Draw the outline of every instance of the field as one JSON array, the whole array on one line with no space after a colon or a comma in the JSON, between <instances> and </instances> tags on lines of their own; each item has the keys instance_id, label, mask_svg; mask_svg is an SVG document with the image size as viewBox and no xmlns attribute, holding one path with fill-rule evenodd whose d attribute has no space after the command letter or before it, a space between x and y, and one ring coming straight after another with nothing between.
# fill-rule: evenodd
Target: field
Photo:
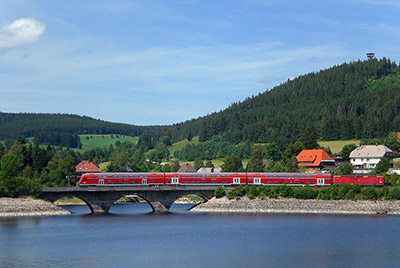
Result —
<instances>
[{"instance_id":1,"label":"field","mask_svg":"<svg viewBox=\"0 0 400 268\"><path fill-rule=\"evenodd\" d=\"M319 145L325 148L327 148L329 147L334 154L340 152L345 145L352 144L358 145L360 142L360 140L337 140L335 141L318 141Z\"/></svg>"},{"instance_id":2,"label":"field","mask_svg":"<svg viewBox=\"0 0 400 268\"><path fill-rule=\"evenodd\" d=\"M190 142L186 139L173 144L172 145L168 147L168 149L173 156L174 152L183 148L188 144L199 144L199 137L197 136L195 137L193 137L193 138Z\"/></svg>"},{"instance_id":3,"label":"field","mask_svg":"<svg viewBox=\"0 0 400 268\"><path fill-rule=\"evenodd\" d=\"M111 134L98 134L100 135L94 134L89 134L85 135L79 135L83 150L88 150L98 148L106 148L110 146L112 143L113 147L118 140L122 143L126 141L135 143L138 141L138 137L133 137L121 135Z\"/></svg>"}]
</instances>

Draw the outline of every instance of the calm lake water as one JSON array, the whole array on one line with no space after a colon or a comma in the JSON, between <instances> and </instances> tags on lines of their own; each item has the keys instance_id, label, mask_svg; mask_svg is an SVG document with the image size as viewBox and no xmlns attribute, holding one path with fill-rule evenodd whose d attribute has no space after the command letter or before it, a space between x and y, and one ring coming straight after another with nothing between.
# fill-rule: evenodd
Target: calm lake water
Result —
<instances>
[{"instance_id":1,"label":"calm lake water","mask_svg":"<svg viewBox=\"0 0 400 268\"><path fill-rule=\"evenodd\" d=\"M174 205L172 213L159 215L149 213L150 209L147 204L115 205L110 211L111 215L102 216L84 215L89 212L85 206L71 206L67 208L75 214L66 216L14 218L0 218L0 267L400 267L400 216L331 216L309 215L245 214L214 214L187 212L188 205Z\"/></svg>"}]
</instances>

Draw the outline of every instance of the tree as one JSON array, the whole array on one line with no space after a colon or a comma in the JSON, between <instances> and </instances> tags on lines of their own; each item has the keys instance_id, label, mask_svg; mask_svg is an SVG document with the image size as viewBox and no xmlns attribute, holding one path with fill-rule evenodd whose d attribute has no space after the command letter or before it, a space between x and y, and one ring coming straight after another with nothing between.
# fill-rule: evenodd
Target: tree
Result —
<instances>
[{"instance_id":1,"label":"tree","mask_svg":"<svg viewBox=\"0 0 400 268\"><path fill-rule=\"evenodd\" d=\"M220 185L219 187L215 189L214 194L214 195L216 198L220 198L224 196L225 196L225 191Z\"/></svg>"},{"instance_id":2,"label":"tree","mask_svg":"<svg viewBox=\"0 0 400 268\"><path fill-rule=\"evenodd\" d=\"M12 153L6 153L1 159L0 182L0 195L3 195L13 197L16 195L16 191L17 187L16 178L18 176L20 169L20 164L17 158L17 156Z\"/></svg>"},{"instance_id":3,"label":"tree","mask_svg":"<svg viewBox=\"0 0 400 268\"><path fill-rule=\"evenodd\" d=\"M207 160L205 164L205 167L214 168L214 165L211 160Z\"/></svg>"},{"instance_id":4,"label":"tree","mask_svg":"<svg viewBox=\"0 0 400 268\"><path fill-rule=\"evenodd\" d=\"M223 172L237 172L243 168L242 165L241 161L234 155L232 153L232 155L225 157L225 158L221 167Z\"/></svg>"},{"instance_id":5,"label":"tree","mask_svg":"<svg viewBox=\"0 0 400 268\"><path fill-rule=\"evenodd\" d=\"M282 156L282 153L277 144L278 143L273 142L266 145L266 150L265 154L266 158L267 159L275 161L277 161L281 160Z\"/></svg>"},{"instance_id":6,"label":"tree","mask_svg":"<svg viewBox=\"0 0 400 268\"><path fill-rule=\"evenodd\" d=\"M298 141L294 143L291 143L288 145L283 153L283 159L289 161L287 160L291 160L294 156L295 157L304 149L305 149L302 143Z\"/></svg>"},{"instance_id":7,"label":"tree","mask_svg":"<svg viewBox=\"0 0 400 268\"><path fill-rule=\"evenodd\" d=\"M200 159L202 158L196 158L194 161L194 166L195 170L199 170L200 168L204 167L204 164L202 160Z\"/></svg>"},{"instance_id":8,"label":"tree","mask_svg":"<svg viewBox=\"0 0 400 268\"><path fill-rule=\"evenodd\" d=\"M358 147L354 144L348 144L344 146L343 147L341 151L340 156L345 159L348 159L351 152L357 148Z\"/></svg>"},{"instance_id":9,"label":"tree","mask_svg":"<svg viewBox=\"0 0 400 268\"><path fill-rule=\"evenodd\" d=\"M390 132L388 136L383 139L383 144L394 151L399 151L400 149L400 142L399 138L397 134L397 132Z\"/></svg>"},{"instance_id":10,"label":"tree","mask_svg":"<svg viewBox=\"0 0 400 268\"><path fill-rule=\"evenodd\" d=\"M377 165L375 169L375 171L377 174L387 172L389 170L390 166L390 162L388 158L385 157L381 159Z\"/></svg>"},{"instance_id":11,"label":"tree","mask_svg":"<svg viewBox=\"0 0 400 268\"><path fill-rule=\"evenodd\" d=\"M166 147L167 146L171 146L172 144L169 136L162 136L158 139L157 144L160 143L164 143Z\"/></svg>"},{"instance_id":12,"label":"tree","mask_svg":"<svg viewBox=\"0 0 400 268\"><path fill-rule=\"evenodd\" d=\"M337 174L343 175L347 175L352 174L353 170L352 171L352 166L348 163L344 163L340 165L339 166L337 170Z\"/></svg>"},{"instance_id":13,"label":"tree","mask_svg":"<svg viewBox=\"0 0 400 268\"><path fill-rule=\"evenodd\" d=\"M170 167L170 171L173 172L177 172L179 170L180 166L179 161L175 160L173 160Z\"/></svg>"},{"instance_id":14,"label":"tree","mask_svg":"<svg viewBox=\"0 0 400 268\"><path fill-rule=\"evenodd\" d=\"M247 171L250 172L262 172L264 171L263 160L264 153L258 148L256 148L253 153L247 166Z\"/></svg>"},{"instance_id":15,"label":"tree","mask_svg":"<svg viewBox=\"0 0 400 268\"><path fill-rule=\"evenodd\" d=\"M319 147L319 145L317 141L317 136L315 132L310 128L305 128L300 135L299 140L303 145L304 149L318 149Z\"/></svg>"}]
</instances>

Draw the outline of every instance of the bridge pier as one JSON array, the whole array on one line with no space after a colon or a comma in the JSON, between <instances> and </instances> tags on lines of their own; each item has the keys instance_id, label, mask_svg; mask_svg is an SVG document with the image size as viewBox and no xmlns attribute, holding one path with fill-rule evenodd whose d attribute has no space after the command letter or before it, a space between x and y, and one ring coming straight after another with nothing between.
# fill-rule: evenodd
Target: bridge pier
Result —
<instances>
[{"instance_id":1,"label":"bridge pier","mask_svg":"<svg viewBox=\"0 0 400 268\"><path fill-rule=\"evenodd\" d=\"M152 202L148 202L151 207L152 207L153 211L153 212L158 213L164 213L168 212L171 205L169 206L167 206L158 201L154 201Z\"/></svg>"},{"instance_id":2,"label":"bridge pier","mask_svg":"<svg viewBox=\"0 0 400 268\"><path fill-rule=\"evenodd\" d=\"M91 200L90 202L85 202L88 206L92 213L93 214L107 214L109 210L114 203L114 201L95 200Z\"/></svg>"}]
</instances>

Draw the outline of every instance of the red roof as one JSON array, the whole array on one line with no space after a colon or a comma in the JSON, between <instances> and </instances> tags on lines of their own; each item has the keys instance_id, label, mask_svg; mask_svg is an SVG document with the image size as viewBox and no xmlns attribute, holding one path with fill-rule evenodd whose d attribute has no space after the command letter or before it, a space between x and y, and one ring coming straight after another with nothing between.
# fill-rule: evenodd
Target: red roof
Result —
<instances>
[{"instance_id":1,"label":"red roof","mask_svg":"<svg viewBox=\"0 0 400 268\"><path fill-rule=\"evenodd\" d=\"M75 167L76 173L80 173L95 172L101 172L101 171L97 166L90 162L86 160L85 160L83 161L82 161Z\"/></svg>"},{"instance_id":2,"label":"red roof","mask_svg":"<svg viewBox=\"0 0 400 268\"><path fill-rule=\"evenodd\" d=\"M312 150L302 150L298 156L296 157L298 164L298 166L307 166L316 167L320 166L321 162L334 162L334 160L322 149L314 149Z\"/></svg>"}]
</instances>

